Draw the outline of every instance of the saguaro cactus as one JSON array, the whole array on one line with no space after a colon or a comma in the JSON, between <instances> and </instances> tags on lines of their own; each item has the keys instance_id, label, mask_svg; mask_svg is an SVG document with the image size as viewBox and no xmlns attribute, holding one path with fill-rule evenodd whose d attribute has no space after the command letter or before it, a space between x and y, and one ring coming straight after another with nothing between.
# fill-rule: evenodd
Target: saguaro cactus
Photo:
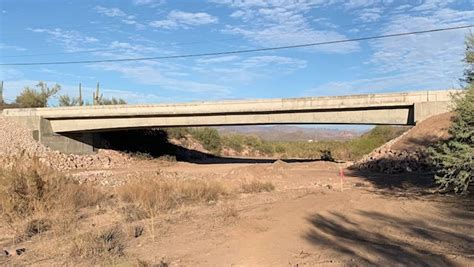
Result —
<instances>
[{"instance_id":1,"label":"saguaro cactus","mask_svg":"<svg viewBox=\"0 0 474 267\"><path fill-rule=\"evenodd\" d=\"M3 96L3 81L1 81L0 86L0 104L3 104L4 103Z\"/></svg>"},{"instance_id":2,"label":"saguaro cactus","mask_svg":"<svg viewBox=\"0 0 474 267\"><path fill-rule=\"evenodd\" d=\"M100 95L99 88L99 83L98 81L96 89L96 93L93 93L93 101L94 105L99 105L101 104L103 95L101 93Z\"/></svg>"},{"instance_id":3,"label":"saguaro cactus","mask_svg":"<svg viewBox=\"0 0 474 267\"><path fill-rule=\"evenodd\" d=\"M78 104L79 106L83 106L84 103L82 97L82 86L80 82L79 85L79 89Z\"/></svg>"}]
</instances>

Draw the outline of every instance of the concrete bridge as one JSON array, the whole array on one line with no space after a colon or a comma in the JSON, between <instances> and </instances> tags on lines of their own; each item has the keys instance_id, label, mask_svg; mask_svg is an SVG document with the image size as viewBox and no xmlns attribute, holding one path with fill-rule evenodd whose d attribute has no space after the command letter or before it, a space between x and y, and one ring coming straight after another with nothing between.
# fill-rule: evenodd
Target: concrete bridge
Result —
<instances>
[{"instance_id":1,"label":"concrete bridge","mask_svg":"<svg viewBox=\"0 0 474 267\"><path fill-rule=\"evenodd\" d=\"M30 129L37 140L53 149L68 153L88 153L93 152L94 146L100 138L100 132L109 131L159 127L204 126L243 125L285 124L367 124L412 125L430 116L449 111L451 95L460 91L454 90L440 90L436 91L421 91L401 93L357 95L347 96L249 100L181 103L175 104L88 106L22 109L5 109L2 115L13 118Z\"/></svg>"}]
</instances>

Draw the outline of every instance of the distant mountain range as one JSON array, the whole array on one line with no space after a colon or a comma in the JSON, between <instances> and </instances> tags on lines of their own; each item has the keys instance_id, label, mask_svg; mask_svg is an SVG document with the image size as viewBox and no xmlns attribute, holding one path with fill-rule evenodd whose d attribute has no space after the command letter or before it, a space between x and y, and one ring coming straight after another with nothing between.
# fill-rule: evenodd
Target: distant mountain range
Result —
<instances>
[{"instance_id":1,"label":"distant mountain range","mask_svg":"<svg viewBox=\"0 0 474 267\"><path fill-rule=\"evenodd\" d=\"M225 127L216 127L219 132L223 134L233 133L251 135L255 135L259 137L263 140L272 141L307 141L311 140L315 141L330 140L335 140L339 141L352 139L361 135L361 132L355 131L319 128L315 128L294 126L227 126Z\"/></svg>"}]
</instances>

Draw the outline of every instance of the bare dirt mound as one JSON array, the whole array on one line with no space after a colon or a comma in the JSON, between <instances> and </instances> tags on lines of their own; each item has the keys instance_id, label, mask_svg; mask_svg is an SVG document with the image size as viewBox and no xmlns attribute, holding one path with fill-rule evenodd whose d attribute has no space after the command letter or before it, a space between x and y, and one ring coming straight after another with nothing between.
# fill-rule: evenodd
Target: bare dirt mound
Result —
<instances>
[{"instance_id":1,"label":"bare dirt mound","mask_svg":"<svg viewBox=\"0 0 474 267\"><path fill-rule=\"evenodd\" d=\"M352 169L373 171L387 173L416 172L423 172L430 170L430 165L427 159L427 154L426 149L430 146L438 142L449 138L449 134L448 130L451 124L453 113L449 112L431 117L421 122L400 136L390 141L378 148L374 150L352 166Z\"/></svg>"}]
</instances>

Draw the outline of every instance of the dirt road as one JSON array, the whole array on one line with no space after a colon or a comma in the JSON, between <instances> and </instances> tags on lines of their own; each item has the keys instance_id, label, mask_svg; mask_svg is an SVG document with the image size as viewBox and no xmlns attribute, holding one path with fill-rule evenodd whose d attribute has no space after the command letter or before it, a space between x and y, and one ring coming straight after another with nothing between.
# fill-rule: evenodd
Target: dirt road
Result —
<instances>
[{"instance_id":1,"label":"dirt road","mask_svg":"<svg viewBox=\"0 0 474 267\"><path fill-rule=\"evenodd\" d=\"M160 214L151 220L147 219L131 222L124 220L119 208L114 205L96 210L83 211L77 231L94 229L117 224L126 229L138 224L144 225L143 234L136 238L129 238L125 244L124 256L114 259L112 263L129 265L166 263L172 266L390 266L474 266L474 209L472 200L430 194L426 176L415 174L402 176L365 174L346 171L344 181L339 175L341 164L326 162L287 163L279 161L274 163L196 164L180 162L165 162L154 160L144 160L127 169L98 170L73 173L77 177L94 177L94 172L101 174L92 181L113 195L115 185L143 177L207 180L219 181L229 188L238 188L243 182L252 180L269 181L275 186L275 191L258 193L237 193L217 201L204 204L188 205ZM56 264L81 263L81 259L70 258L65 245L69 237L57 238L46 233L19 245L23 246L28 250L24 255L9 259L7 263L47 265Z\"/></svg>"},{"instance_id":2,"label":"dirt road","mask_svg":"<svg viewBox=\"0 0 474 267\"><path fill-rule=\"evenodd\" d=\"M307 266L373 265L442 266L449 265L474 266L474 214L472 210L472 200L465 200L470 206L461 206L453 197L425 195L426 189L423 177L418 175L404 176L370 176L352 173L348 173L341 187L338 164L325 162L291 163L278 162L273 164L228 164L200 165L184 163L176 163L161 168L163 172L173 173L177 171L183 176L215 179L232 184L249 178L272 181L276 187L276 192L244 195L217 204L183 210L158 222L160 233L154 241L148 236L128 247L129 254L149 262L156 262L162 258L174 265L193 266L197 265L216 266ZM222 215L230 206L238 211L238 216L230 218Z\"/></svg>"}]
</instances>

